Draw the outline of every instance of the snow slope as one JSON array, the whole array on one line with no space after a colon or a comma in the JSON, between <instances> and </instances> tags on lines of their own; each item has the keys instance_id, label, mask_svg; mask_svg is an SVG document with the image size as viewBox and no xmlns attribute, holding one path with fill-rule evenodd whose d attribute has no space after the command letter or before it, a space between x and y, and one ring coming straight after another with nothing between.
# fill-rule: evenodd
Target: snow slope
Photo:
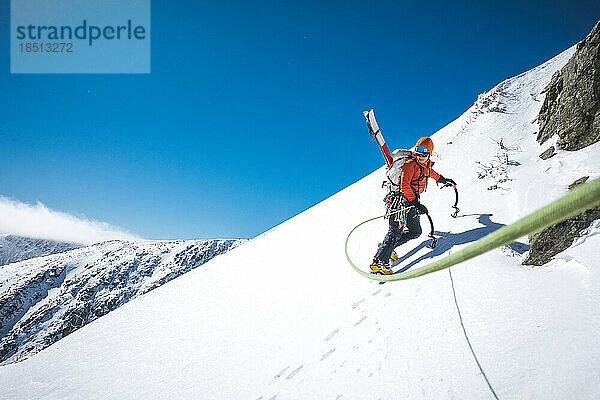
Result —
<instances>
[{"instance_id":1,"label":"snow slope","mask_svg":"<svg viewBox=\"0 0 600 400\"><path fill-rule=\"evenodd\" d=\"M347 188L266 233L106 315L22 363L0 367L1 398L70 399L204 398L209 399L516 399L591 399L600 397L600 348L597 337L600 330L600 272L595 268L600 250L600 227L598 222L570 248L544 267L521 266L527 238L454 267L413 280L382 285L359 276L346 263L343 248L347 233L358 223L383 212L381 184L385 170L381 168ZM541 91L554 72L573 54L573 47L539 67L503 82L480 98L466 113L434 135L438 171L458 181L461 197L459 218L450 218L453 193L432 183L422 200L431 210L440 239L435 250L426 249L426 235L396 250L409 258L395 268L438 259L564 194L568 183L583 175L599 176L598 144L572 154L563 152L545 162L536 156L545 149L535 143L536 117L543 99ZM386 223L378 219L357 232L351 241L351 257L366 267L386 229ZM379 123L390 144L394 133L385 131L385 120ZM490 167L482 174L476 161Z\"/></svg>"}]
</instances>

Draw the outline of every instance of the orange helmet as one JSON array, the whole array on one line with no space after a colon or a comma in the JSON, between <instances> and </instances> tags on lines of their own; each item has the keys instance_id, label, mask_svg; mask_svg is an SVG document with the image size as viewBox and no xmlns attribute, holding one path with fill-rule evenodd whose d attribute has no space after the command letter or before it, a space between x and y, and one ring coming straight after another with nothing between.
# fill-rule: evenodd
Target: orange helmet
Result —
<instances>
[{"instance_id":1,"label":"orange helmet","mask_svg":"<svg viewBox=\"0 0 600 400\"><path fill-rule=\"evenodd\" d=\"M430 137L421 137L417 142L415 146L415 147L422 146L423 146L429 150L429 154L432 154L433 152L434 146L433 142Z\"/></svg>"}]
</instances>

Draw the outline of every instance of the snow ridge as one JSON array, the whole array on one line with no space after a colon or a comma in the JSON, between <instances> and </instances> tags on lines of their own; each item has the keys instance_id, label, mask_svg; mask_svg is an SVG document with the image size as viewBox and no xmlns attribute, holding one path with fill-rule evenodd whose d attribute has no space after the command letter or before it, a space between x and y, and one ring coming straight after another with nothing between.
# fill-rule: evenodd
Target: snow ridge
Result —
<instances>
[{"instance_id":1,"label":"snow ridge","mask_svg":"<svg viewBox=\"0 0 600 400\"><path fill-rule=\"evenodd\" d=\"M81 247L79 244L68 243L42 239L35 239L12 235L0 235L0 266L24 260L63 252Z\"/></svg>"}]
</instances>

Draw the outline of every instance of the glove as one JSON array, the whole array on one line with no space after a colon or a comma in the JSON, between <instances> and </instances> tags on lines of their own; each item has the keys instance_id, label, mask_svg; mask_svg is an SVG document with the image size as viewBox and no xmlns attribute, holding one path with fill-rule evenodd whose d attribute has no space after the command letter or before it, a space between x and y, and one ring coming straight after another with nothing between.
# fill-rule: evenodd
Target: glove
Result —
<instances>
[{"instance_id":1,"label":"glove","mask_svg":"<svg viewBox=\"0 0 600 400\"><path fill-rule=\"evenodd\" d=\"M414 206L417 211L418 214L428 214L428 209L422 204L417 200L416 199L411 202L409 202L409 206Z\"/></svg>"},{"instance_id":2,"label":"glove","mask_svg":"<svg viewBox=\"0 0 600 400\"><path fill-rule=\"evenodd\" d=\"M441 175L440 176L437 182L442 184L443 185L456 185L456 182L453 180L449 178L446 178Z\"/></svg>"}]
</instances>

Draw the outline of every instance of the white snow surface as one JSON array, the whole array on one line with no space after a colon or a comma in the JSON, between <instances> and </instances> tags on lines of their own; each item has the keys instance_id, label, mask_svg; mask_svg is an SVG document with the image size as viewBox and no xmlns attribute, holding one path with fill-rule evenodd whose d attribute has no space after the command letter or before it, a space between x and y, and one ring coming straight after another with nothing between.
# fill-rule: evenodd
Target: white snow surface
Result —
<instances>
[{"instance_id":1,"label":"white snow surface","mask_svg":"<svg viewBox=\"0 0 600 400\"><path fill-rule=\"evenodd\" d=\"M597 260L600 253L600 225L597 221L574 245L543 267L522 266L527 238L451 268L412 280L380 284L357 275L347 264L343 250L347 232L361 221L383 213L381 183L385 178L384 167L268 232L104 316L29 359L0 368L0 399L493 399L600 399L600 274ZM426 248L428 223L422 218L424 235L396 250L409 258L395 268L434 261L565 194L569 183L582 176L600 176L599 143L574 153L562 151L545 162L537 156L551 144L539 145L535 142L536 118L543 100L542 89L574 53L574 46L537 68L503 82L485 94L459 118L434 135L436 170L457 181L460 192L460 217L451 219L452 189L439 190L432 181L422 200L431 212L440 240L435 250ZM387 222L379 219L362 227L350 241L351 257L366 268L386 230ZM477 161L490 167L488 174L479 180ZM385 136L393 144L393 132L385 132L385 121L380 121Z\"/></svg>"}]
</instances>

